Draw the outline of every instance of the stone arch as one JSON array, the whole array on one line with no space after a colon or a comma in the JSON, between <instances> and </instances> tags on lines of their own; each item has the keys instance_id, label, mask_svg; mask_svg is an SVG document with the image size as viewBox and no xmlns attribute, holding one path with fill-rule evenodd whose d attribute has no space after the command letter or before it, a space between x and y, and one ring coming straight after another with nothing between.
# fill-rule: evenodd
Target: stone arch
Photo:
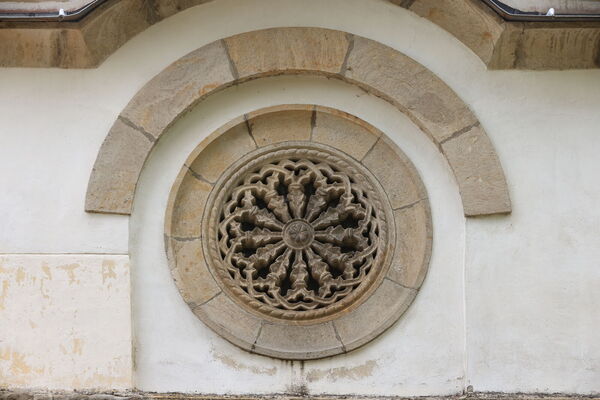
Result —
<instances>
[{"instance_id":1,"label":"stone arch","mask_svg":"<svg viewBox=\"0 0 600 400\"><path fill-rule=\"evenodd\" d=\"M230 86L258 78L286 74L308 74L325 76L346 81L388 101L409 117L434 143L446 158L456 178L461 195L465 216L474 216L511 212L509 195L503 171L493 146L476 117L462 100L442 81L429 70L398 51L374 41L344 32L318 28L274 28L240 34L208 44L177 60L151 80L135 95L116 120L102 145L91 174L86 197L86 212L130 214L137 182L146 159L158 139L176 120L208 96Z\"/></svg>"}]
</instances>

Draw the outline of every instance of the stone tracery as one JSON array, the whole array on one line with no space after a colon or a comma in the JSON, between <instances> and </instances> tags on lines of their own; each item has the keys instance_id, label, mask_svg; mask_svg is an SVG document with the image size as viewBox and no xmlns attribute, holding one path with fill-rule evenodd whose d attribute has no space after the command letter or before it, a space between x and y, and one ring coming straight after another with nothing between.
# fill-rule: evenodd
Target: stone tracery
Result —
<instances>
[{"instance_id":1,"label":"stone tracery","mask_svg":"<svg viewBox=\"0 0 600 400\"><path fill-rule=\"evenodd\" d=\"M338 309L340 305L352 302L367 288L382 267L381 262L386 246L387 224L378 194L365 176L342 159L343 154L303 149L288 149L279 153L274 159L251 163L236 174L237 179L232 179L224 186L227 196L218 218L218 254L211 254L212 265L221 273L228 285L243 290L243 301L273 316L292 319L309 319L325 315Z\"/></svg>"}]
</instances>

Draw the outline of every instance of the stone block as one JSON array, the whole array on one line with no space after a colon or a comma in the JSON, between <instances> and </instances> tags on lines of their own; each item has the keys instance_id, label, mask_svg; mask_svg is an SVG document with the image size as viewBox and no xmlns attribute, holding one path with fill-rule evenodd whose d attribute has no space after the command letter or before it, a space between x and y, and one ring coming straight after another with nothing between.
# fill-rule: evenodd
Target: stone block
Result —
<instances>
[{"instance_id":1,"label":"stone block","mask_svg":"<svg viewBox=\"0 0 600 400\"><path fill-rule=\"evenodd\" d=\"M487 64L489 69L514 69L516 65L517 59L522 50L520 47L520 42L523 29L521 23L506 23L502 34L495 44L493 56L492 57Z\"/></svg>"},{"instance_id":2,"label":"stone block","mask_svg":"<svg viewBox=\"0 0 600 400\"><path fill-rule=\"evenodd\" d=\"M120 0L113 3L109 6L99 7L87 18L83 19L80 26L80 33L87 46L87 51L92 59L94 60L96 65L105 59L132 37L148 28L157 21L154 13L148 2L141 0ZM67 53L76 49L68 49Z\"/></svg>"},{"instance_id":3,"label":"stone block","mask_svg":"<svg viewBox=\"0 0 600 400\"><path fill-rule=\"evenodd\" d=\"M343 348L341 343L338 338L331 322L321 324L300 326L264 323L255 345L255 349L266 355L279 358L290 359L308 359L325 357L340 353Z\"/></svg>"},{"instance_id":4,"label":"stone block","mask_svg":"<svg viewBox=\"0 0 600 400\"><path fill-rule=\"evenodd\" d=\"M172 64L164 70L139 91L122 112L124 116L153 136L157 138L182 114L190 108L198 101L210 92L230 84L233 80L227 55L222 41L216 41L190 53Z\"/></svg>"},{"instance_id":5,"label":"stone block","mask_svg":"<svg viewBox=\"0 0 600 400\"><path fill-rule=\"evenodd\" d=\"M476 118L463 101L442 81L430 71L410 58L391 48L368 39L355 37L354 46L349 55L347 63L346 78L364 88L388 100L404 112L438 143L467 126L476 123Z\"/></svg>"},{"instance_id":6,"label":"stone block","mask_svg":"<svg viewBox=\"0 0 600 400\"><path fill-rule=\"evenodd\" d=\"M255 76L268 76L283 71L295 72L310 71L333 74L339 73L342 67L348 49L349 41L346 33L332 30L309 28L276 28L244 33L224 40L238 75L242 79Z\"/></svg>"},{"instance_id":7,"label":"stone block","mask_svg":"<svg viewBox=\"0 0 600 400\"><path fill-rule=\"evenodd\" d=\"M313 112L310 110L288 110L282 111L274 112L253 117L252 113L248 115L250 131L256 142L259 147L285 141L305 141L310 140L312 127L311 124Z\"/></svg>"},{"instance_id":8,"label":"stone block","mask_svg":"<svg viewBox=\"0 0 600 400\"><path fill-rule=\"evenodd\" d=\"M244 311L232 301L230 297L223 292L203 305L194 309L194 313L215 331L232 343L246 350L252 350L254 344L261 328L261 320L255 316Z\"/></svg>"},{"instance_id":9,"label":"stone block","mask_svg":"<svg viewBox=\"0 0 600 400\"><path fill-rule=\"evenodd\" d=\"M387 329L404 313L417 294L416 290L403 287L387 279L385 279L381 284L380 288L364 303L355 310L337 320L333 321L337 332L347 351L350 351L370 341ZM364 327L370 327L371 331L367 332Z\"/></svg>"},{"instance_id":10,"label":"stone block","mask_svg":"<svg viewBox=\"0 0 600 400\"><path fill-rule=\"evenodd\" d=\"M2 48L0 55L0 67L51 67L74 68L89 68L94 66L98 63L90 53L80 31L76 29L64 29L0 28L0 41Z\"/></svg>"},{"instance_id":11,"label":"stone block","mask_svg":"<svg viewBox=\"0 0 600 400\"><path fill-rule=\"evenodd\" d=\"M386 192L391 204L392 208L396 209L411 204L422 199L426 196L424 188L418 178L416 171L410 162L402 152L387 138L382 136L372 149L364 158L362 162L375 176Z\"/></svg>"},{"instance_id":12,"label":"stone block","mask_svg":"<svg viewBox=\"0 0 600 400\"><path fill-rule=\"evenodd\" d=\"M396 247L390 268L387 275L388 278L404 286L416 289L420 288L428 269L432 246L432 227L428 203L424 201L411 206L394 211L394 216L396 228Z\"/></svg>"},{"instance_id":13,"label":"stone block","mask_svg":"<svg viewBox=\"0 0 600 400\"><path fill-rule=\"evenodd\" d=\"M206 3L212 0L154 0L153 3L157 16L161 19L163 19L180 12L188 8L198 5Z\"/></svg>"},{"instance_id":14,"label":"stone block","mask_svg":"<svg viewBox=\"0 0 600 400\"><path fill-rule=\"evenodd\" d=\"M165 230L168 235L183 238L199 237L202 229L201 222L207 199L212 189L212 185L199 177L195 176L189 169L185 168L176 182L174 186L178 186L175 199L170 200L167 213L171 218L166 221L167 225ZM173 207L175 203L178 207Z\"/></svg>"},{"instance_id":15,"label":"stone block","mask_svg":"<svg viewBox=\"0 0 600 400\"><path fill-rule=\"evenodd\" d=\"M193 309L211 299L221 291L220 288L213 278L206 264L202 247L202 243L199 239L193 240L178 240L171 238L167 238L168 243L168 247L167 255L173 278L185 302Z\"/></svg>"},{"instance_id":16,"label":"stone block","mask_svg":"<svg viewBox=\"0 0 600 400\"><path fill-rule=\"evenodd\" d=\"M363 121L351 115L336 110L320 108L323 111L317 111L315 121L312 137L312 141L336 147L358 160L362 160L367 153L373 146L381 134L378 130L369 126Z\"/></svg>"},{"instance_id":17,"label":"stone block","mask_svg":"<svg viewBox=\"0 0 600 400\"><path fill-rule=\"evenodd\" d=\"M514 66L518 69L529 69L542 70L582 68L600 68L600 29L596 26L590 26L573 24L561 26L552 23L540 24L530 24L523 24L523 29L519 39L518 49Z\"/></svg>"},{"instance_id":18,"label":"stone block","mask_svg":"<svg viewBox=\"0 0 600 400\"><path fill-rule=\"evenodd\" d=\"M87 191L85 209L89 212L107 212L119 214L130 214L134 195L139 175L148 154L154 143L139 130L119 118L114 124L102 145L92 171Z\"/></svg>"},{"instance_id":19,"label":"stone block","mask_svg":"<svg viewBox=\"0 0 600 400\"><path fill-rule=\"evenodd\" d=\"M495 45L503 33L506 23L490 7L478 0L449 1L441 2L437 0L416 0L407 8L434 23L454 36L481 58L486 65L492 57L495 50Z\"/></svg>"},{"instance_id":20,"label":"stone block","mask_svg":"<svg viewBox=\"0 0 600 400\"><path fill-rule=\"evenodd\" d=\"M442 144L442 149L456 177L462 199L465 216L471 216L502 213L511 213L511 203L503 171L492 144L480 125L476 125L466 132Z\"/></svg>"},{"instance_id":21,"label":"stone block","mask_svg":"<svg viewBox=\"0 0 600 400\"><path fill-rule=\"evenodd\" d=\"M190 169L196 174L210 182L215 182L226 168L243 156L256 148L256 144L250 135L246 123L242 122L218 136L204 148L202 150L202 155L189 165Z\"/></svg>"}]
</instances>

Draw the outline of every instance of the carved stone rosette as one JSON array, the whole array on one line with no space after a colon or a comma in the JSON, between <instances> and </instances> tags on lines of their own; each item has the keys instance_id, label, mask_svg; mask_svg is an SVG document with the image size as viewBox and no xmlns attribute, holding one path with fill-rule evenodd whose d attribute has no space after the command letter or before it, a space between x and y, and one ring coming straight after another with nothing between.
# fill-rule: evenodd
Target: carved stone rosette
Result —
<instances>
[{"instance_id":1,"label":"carved stone rosette","mask_svg":"<svg viewBox=\"0 0 600 400\"><path fill-rule=\"evenodd\" d=\"M390 255L393 251L393 228L390 233L388 220L393 224L393 216L388 202L375 180L367 170L342 152L321 144L298 142L287 142L261 148L236 163L222 175L212 192L203 224L207 258L210 269L226 290L242 304L268 317L290 320L311 320L331 315L356 303L389 265Z\"/></svg>"},{"instance_id":2,"label":"carved stone rosette","mask_svg":"<svg viewBox=\"0 0 600 400\"><path fill-rule=\"evenodd\" d=\"M431 224L426 192L412 163L381 132L355 117L337 110L317 106L287 105L260 110L233 121L210 136L191 154L173 187L166 216L166 248L173 277L184 300L202 321L229 341L251 352L287 359L311 359L347 352L368 342L393 324L404 312L416 295L427 270L431 248Z\"/></svg>"}]
</instances>

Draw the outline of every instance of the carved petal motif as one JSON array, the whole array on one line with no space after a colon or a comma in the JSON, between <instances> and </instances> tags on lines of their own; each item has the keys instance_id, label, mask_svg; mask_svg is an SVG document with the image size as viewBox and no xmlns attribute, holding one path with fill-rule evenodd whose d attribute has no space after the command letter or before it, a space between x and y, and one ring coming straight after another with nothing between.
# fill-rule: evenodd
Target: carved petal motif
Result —
<instances>
[{"instance_id":1,"label":"carved petal motif","mask_svg":"<svg viewBox=\"0 0 600 400\"><path fill-rule=\"evenodd\" d=\"M276 310L279 317L302 318L310 317L312 311L324 309L347 298L362 286L372 283L371 275L376 275L385 249L387 228L385 212L381 210L381 201L367 178L356 169L328 154L304 150L295 155L293 151L284 152L280 158L267 158L267 162L242 172L223 189L229 194L223 198L217 220L219 268L226 271L230 284L242 290L246 302L263 309Z\"/></svg>"}]
</instances>

